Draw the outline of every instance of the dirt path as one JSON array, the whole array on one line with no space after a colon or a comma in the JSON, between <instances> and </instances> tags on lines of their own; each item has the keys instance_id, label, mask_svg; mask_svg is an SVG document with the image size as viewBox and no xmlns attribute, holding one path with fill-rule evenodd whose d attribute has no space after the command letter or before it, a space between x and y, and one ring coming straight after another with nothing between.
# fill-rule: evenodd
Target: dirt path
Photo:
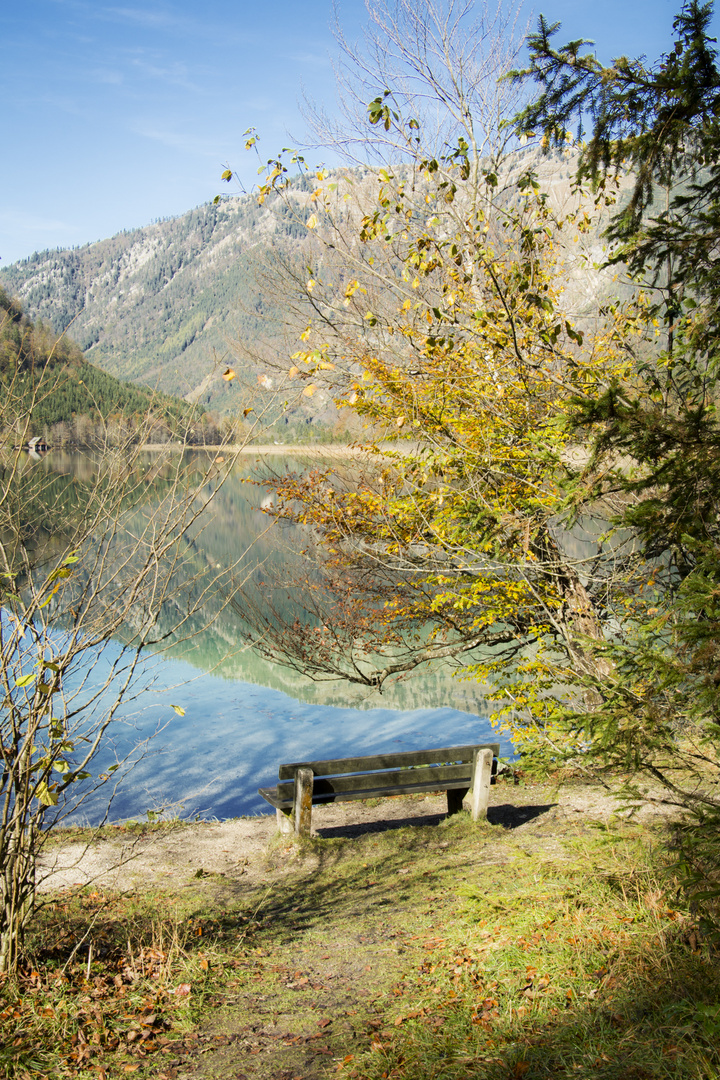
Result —
<instances>
[{"instance_id":1,"label":"dirt path","mask_svg":"<svg viewBox=\"0 0 720 1080\"><path fill-rule=\"evenodd\" d=\"M245 890L282 878L292 869L293 861L269 869L267 858L268 846L276 836L275 814L229 820L221 823L200 823L137 836L124 828L105 829L97 839L55 844L40 863L40 892L91 884L122 892L143 888L182 889L197 878L212 875L221 877ZM534 849L552 850L573 822L609 821L622 806L614 796L598 786L519 786L500 784L493 787L488 821L512 833L514 844L527 839ZM327 839L356 838L393 829L439 825L446 817L445 795L388 798L363 802L339 803L313 808L313 828L318 837ZM663 810L649 805L640 812L640 821L663 814Z\"/></svg>"}]
</instances>

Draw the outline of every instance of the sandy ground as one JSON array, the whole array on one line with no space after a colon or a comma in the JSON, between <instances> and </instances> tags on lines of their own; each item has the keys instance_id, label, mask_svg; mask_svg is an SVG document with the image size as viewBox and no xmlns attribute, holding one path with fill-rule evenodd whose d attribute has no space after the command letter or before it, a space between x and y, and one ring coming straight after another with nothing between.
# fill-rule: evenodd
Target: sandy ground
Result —
<instances>
[{"instance_id":1,"label":"sandy ground","mask_svg":"<svg viewBox=\"0 0 720 1080\"><path fill-rule=\"evenodd\" d=\"M274 813L216 823L179 824L168 829L137 836L121 827L106 829L99 836L53 843L43 854L39 868L39 891L46 892L88 885L125 892L147 887L174 891L196 883L196 879L214 874L243 886L256 886L270 879L266 855L269 843L278 835ZM628 813L616 797L597 785L533 786L499 784L493 787L488 817L491 824L503 826L518 844L525 838L532 848L553 849L574 822L609 821L617 813ZM380 800L331 804L313 808L313 830L318 837L351 837L395 828L438 824L446 815L445 795L384 798ZM641 820L668 814L667 808L649 803L638 813Z\"/></svg>"}]
</instances>

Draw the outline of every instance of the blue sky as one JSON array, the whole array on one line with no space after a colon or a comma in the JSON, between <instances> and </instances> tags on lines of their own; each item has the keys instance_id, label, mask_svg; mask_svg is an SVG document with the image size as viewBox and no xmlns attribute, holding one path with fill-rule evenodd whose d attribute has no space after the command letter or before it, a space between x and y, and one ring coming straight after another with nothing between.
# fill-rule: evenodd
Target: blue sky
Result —
<instances>
[{"instance_id":1,"label":"blue sky","mask_svg":"<svg viewBox=\"0 0 720 1080\"><path fill-rule=\"evenodd\" d=\"M116 0L27 0L22 4L5 5L2 21L2 65L0 71L4 157L0 178L0 266L38 250L82 244L186 210L213 197L222 187L218 178L225 161L240 169L246 184L251 186L256 165L242 149L244 130L252 125L261 132L264 157L287 143L304 129L298 107L303 88L315 100L333 103L331 0L303 3L298 0L194 0ZM644 54L653 59L668 47L677 0L534 0L523 9L526 16L540 12L563 23L563 38L582 36L596 40L598 57ZM363 0L339 0L340 19L351 38L359 35L364 19Z\"/></svg>"}]
</instances>

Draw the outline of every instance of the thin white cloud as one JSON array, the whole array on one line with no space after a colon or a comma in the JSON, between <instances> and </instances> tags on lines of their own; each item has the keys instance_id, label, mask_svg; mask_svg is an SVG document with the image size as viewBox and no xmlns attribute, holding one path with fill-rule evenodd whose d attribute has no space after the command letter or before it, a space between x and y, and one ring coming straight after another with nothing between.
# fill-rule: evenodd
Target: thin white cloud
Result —
<instances>
[{"instance_id":1,"label":"thin white cloud","mask_svg":"<svg viewBox=\"0 0 720 1080\"><path fill-rule=\"evenodd\" d=\"M153 10L125 7L105 7L99 13L115 17L123 21L151 28L176 29L186 30L192 26L192 21L183 16L175 14L167 10Z\"/></svg>"},{"instance_id":2,"label":"thin white cloud","mask_svg":"<svg viewBox=\"0 0 720 1080\"><path fill-rule=\"evenodd\" d=\"M195 156L201 156L219 160L217 145L177 131L142 125L131 126L133 133L142 137L159 143L170 148Z\"/></svg>"},{"instance_id":3,"label":"thin white cloud","mask_svg":"<svg viewBox=\"0 0 720 1080\"><path fill-rule=\"evenodd\" d=\"M123 74L117 70L106 68L91 69L87 72L88 78L92 81L108 85L122 85L125 80Z\"/></svg>"},{"instance_id":4,"label":"thin white cloud","mask_svg":"<svg viewBox=\"0 0 720 1080\"><path fill-rule=\"evenodd\" d=\"M286 54L285 58L295 63L317 67L327 68L331 66L331 62L327 53L322 54L311 52L293 53Z\"/></svg>"},{"instance_id":5,"label":"thin white cloud","mask_svg":"<svg viewBox=\"0 0 720 1080\"><path fill-rule=\"evenodd\" d=\"M204 89L189 79L186 65L178 63L165 67L159 66L140 59L136 58L130 61L132 67L149 77L174 86L179 86L197 93L205 93Z\"/></svg>"},{"instance_id":6,"label":"thin white cloud","mask_svg":"<svg viewBox=\"0 0 720 1080\"><path fill-rule=\"evenodd\" d=\"M89 3L85 0L52 0L56 5L73 11L87 20L121 22L150 29L172 30L188 33L196 33L201 24L196 20L176 11L170 6L159 8L139 8L132 6L106 6L96 3Z\"/></svg>"},{"instance_id":7,"label":"thin white cloud","mask_svg":"<svg viewBox=\"0 0 720 1080\"><path fill-rule=\"evenodd\" d=\"M0 211L0 227L25 232L40 232L57 231L70 233L74 226L61 220L41 216L18 209L5 209Z\"/></svg>"},{"instance_id":8,"label":"thin white cloud","mask_svg":"<svg viewBox=\"0 0 720 1080\"><path fill-rule=\"evenodd\" d=\"M92 119L93 115L93 111L85 98L79 99L68 95L50 94L43 94L38 99L44 105L61 112L77 117L88 119Z\"/></svg>"},{"instance_id":9,"label":"thin white cloud","mask_svg":"<svg viewBox=\"0 0 720 1080\"><path fill-rule=\"evenodd\" d=\"M277 101L268 96L257 96L251 98L243 99L241 106L245 114L256 112L260 112L277 111Z\"/></svg>"}]
</instances>

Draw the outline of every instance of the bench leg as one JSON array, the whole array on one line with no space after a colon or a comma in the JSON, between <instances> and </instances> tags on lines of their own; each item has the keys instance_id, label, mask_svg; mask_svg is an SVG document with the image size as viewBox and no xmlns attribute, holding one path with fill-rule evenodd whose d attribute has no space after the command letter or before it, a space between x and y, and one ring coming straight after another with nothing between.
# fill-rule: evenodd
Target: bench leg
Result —
<instances>
[{"instance_id":1,"label":"bench leg","mask_svg":"<svg viewBox=\"0 0 720 1080\"><path fill-rule=\"evenodd\" d=\"M474 758L473 773L473 781L471 791L471 815L473 821L485 820L487 815L487 809L489 802L493 760L493 752L489 749L477 751Z\"/></svg>"},{"instance_id":2,"label":"bench leg","mask_svg":"<svg viewBox=\"0 0 720 1080\"><path fill-rule=\"evenodd\" d=\"M302 768L297 770L295 778L294 819L294 827L295 835L301 837L311 835L312 798L314 773L308 768Z\"/></svg>"},{"instance_id":3,"label":"bench leg","mask_svg":"<svg viewBox=\"0 0 720 1080\"><path fill-rule=\"evenodd\" d=\"M293 825L292 810L286 810L276 809L276 814L278 831L282 834L293 834Z\"/></svg>"},{"instance_id":4,"label":"bench leg","mask_svg":"<svg viewBox=\"0 0 720 1080\"><path fill-rule=\"evenodd\" d=\"M447 797L448 816L452 815L461 811L463 807L463 800L467 794L468 789L448 789L446 793Z\"/></svg>"}]
</instances>

